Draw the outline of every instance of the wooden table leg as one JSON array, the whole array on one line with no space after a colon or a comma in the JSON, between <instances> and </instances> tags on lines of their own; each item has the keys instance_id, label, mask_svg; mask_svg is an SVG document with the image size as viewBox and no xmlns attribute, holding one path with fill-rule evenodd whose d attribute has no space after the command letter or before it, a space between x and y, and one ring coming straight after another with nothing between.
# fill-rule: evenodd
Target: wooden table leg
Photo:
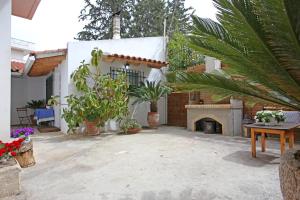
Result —
<instances>
[{"instance_id":1,"label":"wooden table leg","mask_svg":"<svg viewBox=\"0 0 300 200\"><path fill-rule=\"evenodd\" d=\"M285 144L286 140L285 136L285 132L281 132L283 133L280 133L280 145L281 155L284 153L285 149Z\"/></svg>"},{"instance_id":2,"label":"wooden table leg","mask_svg":"<svg viewBox=\"0 0 300 200\"><path fill-rule=\"evenodd\" d=\"M294 130L290 130L289 133L289 147L290 149L294 147Z\"/></svg>"},{"instance_id":3,"label":"wooden table leg","mask_svg":"<svg viewBox=\"0 0 300 200\"><path fill-rule=\"evenodd\" d=\"M261 133L261 148L262 152L265 152L266 144L265 137L265 133Z\"/></svg>"},{"instance_id":4,"label":"wooden table leg","mask_svg":"<svg viewBox=\"0 0 300 200\"><path fill-rule=\"evenodd\" d=\"M256 136L255 132L251 127L251 143L252 157L256 157Z\"/></svg>"}]
</instances>

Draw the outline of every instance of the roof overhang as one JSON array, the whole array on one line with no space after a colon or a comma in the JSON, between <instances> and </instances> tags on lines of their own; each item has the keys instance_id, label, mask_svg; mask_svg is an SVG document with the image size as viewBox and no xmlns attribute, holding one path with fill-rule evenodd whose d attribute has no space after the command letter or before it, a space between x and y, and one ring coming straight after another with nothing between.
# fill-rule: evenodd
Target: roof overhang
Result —
<instances>
[{"instance_id":1,"label":"roof overhang","mask_svg":"<svg viewBox=\"0 0 300 200\"><path fill-rule=\"evenodd\" d=\"M12 0L12 14L16 16L31 20L33 17L41 0Z\"/></svg>"},{"instance_id":2,"label":"roof overhang","mask_svg":"<svg viewBox=\"0 0 300 200\"><path fill-rule=\"evenodd\" d=\"M56 50L31 52L30 55L31 60L34 62L29 64L31 65L30 69L27 69L28 71L27 75L31 77L36 77L43 76L47 75L53 71L62 61L66 59L66 55L67 51L66 49L58 49Z\"/></svg>"},{"instance_id":3,"label":"roof overhang","mask_svg":"<svg viewBox=\"0 0 300 200\"><path fill-rule=\"evenodd\" d=\"M138 57L133 56L129 56L120 54L104 54L103 57L103 61L106 62L113 62L117 61L126 63L136 65L145 65L152 68L156 68L159 69L163 67L168 65L168 63L167 62L150 59Z\"/></svg>"}]
</instances>

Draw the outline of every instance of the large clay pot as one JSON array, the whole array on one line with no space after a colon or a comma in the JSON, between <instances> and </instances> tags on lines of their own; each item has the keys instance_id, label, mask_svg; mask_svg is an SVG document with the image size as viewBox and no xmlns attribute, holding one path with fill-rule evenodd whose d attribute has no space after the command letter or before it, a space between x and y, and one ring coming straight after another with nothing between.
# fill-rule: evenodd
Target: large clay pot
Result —
<instances>
[{"instance_id":1,"label":"large clay pot","mask_svg":"<svg viewBox=\"0 0 300 200\"><path fill-rule=\"evenodd\" d=\"M279 169L280 184L282 193L284 200L300 200L300 152L299 148L298 150L293 149L287 151L282 155L280 164Z\"/></svg>"},{"instance_id":2,"label":"large clay pot","mask_svg":"<svg viewBox=\"0 0 300 200\"><path fill-rule=\"evenodd\" d=\"M0 184L1 182L0 191L0 199L7 197L7 199L11 196L16 195L20 193L20 175L19 177L20 171L21 171L19 166L15 160L13 158L7 161L0 161Z\"/></svg>"},{"instance_id":3,"label":"large clay pot","mask_svg":"<svg viewBox=\"0 0 300 200\"><path fill-rule=\"evenodd\" d=\"M20 149L16 151L17 154L15 158L18 162L20 166L20 167L25 168L35 165L35 160L33 154L33 144L31 139L29 142L23 142L23 143Z\"/></svg>"},{"instance_id":4,"label":"large clay pot","mask_svg":"<svg viewBox=\"0 0 300 200\"><path fill-rule=\"evenodd\" d=\"M159 114L156 112L148 112L148 119L147 117L148 123L150 128L157 128L159 124Z\"/></svg>"},{"instance_id":5,"label":"large clay pot","mask_svg":"<svg viewBox=\"0 0 300 200\"><path fill-rule=\"evenodd\" d=\"M100 129L97 125L97 121L87 121L86 119L85 123L86 129L86 134L89 135L99 135L100 133Z\"/></svg>"}]
</instances>

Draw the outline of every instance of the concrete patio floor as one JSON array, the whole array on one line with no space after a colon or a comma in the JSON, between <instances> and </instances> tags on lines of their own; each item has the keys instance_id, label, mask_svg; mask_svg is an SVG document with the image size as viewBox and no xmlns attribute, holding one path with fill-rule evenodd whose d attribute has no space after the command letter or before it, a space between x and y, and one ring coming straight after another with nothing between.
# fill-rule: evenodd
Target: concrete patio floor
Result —
<instances>
[{"instance_id":1,"label":"concrete patio floor","mask_svg":"<svg viewBox=\"0 0 300 200\"><path fill-rule=\"evenodd\" d=\"M177 127L162 127L157 130L145 130L141 133L134 135L118 135L114 133L105 133L100 136L93 137L71 136L66 136L59 133L39 133L33 136L35 157L37 162L35 166L22 170L21 176L22 194L29 200L140 200L214 200L219 199L248 200L276 200L282 199L280 190L278 173L279 155L278 141L267 141L267 152L261 153L258 148L257 159L252 158L250 151L250 140L246 138L234 137L226 137L219 135L196 134Z\"/></svg>"}]
</instances>

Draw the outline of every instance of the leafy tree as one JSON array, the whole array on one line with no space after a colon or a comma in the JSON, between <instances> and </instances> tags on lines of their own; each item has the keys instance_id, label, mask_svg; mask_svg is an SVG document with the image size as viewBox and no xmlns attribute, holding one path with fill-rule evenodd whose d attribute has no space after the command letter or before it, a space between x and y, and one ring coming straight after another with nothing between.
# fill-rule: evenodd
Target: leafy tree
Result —
<instances>
[{"instance_id":1,"label":"leafy tree","mask_svg":"<svg viewBox=\"0 0 300 200\"><path fill-rule=\"evenodd\" d=\"M85 7L81 11L79 17L79 21L89 22L83 27L83 30L78 33L76 39L83 40L90 40L107 39L112 38L112 22L111 15L117 11L122 10L121 21L122 26L121 27L121 33L122 37L128 37L128 31L132 25L132 20L131 16L134 9L135 4L135 0L97 0L96 2L89 0L85 0Z\"/></svg>"},{"instance_id":2,"label":"leafy tree","mask_svg":"<svg viewBox=\"0 0 300 200\"><path fill-rule=\"evenodd\" d=\"M254 101L270 102L300 110L300 14L300 1L294 0L258 0L254 1L250 0L214 0L215 5L218 10L217 18L220 23L208 19L204 19L194 16L193 18L194 24L193 31L190 38L192 48L206 55L218 58L228 65L223 72L212 74L191 74L182 72L176 73L176 78L170 75L170 81L180 90L207 90L219 95L220 99L230 96L245 98Z\"/></svg>"},{"instance_id":3,"label":"leafy tree","mask_svg":"<svg viewBox=\"0 0 300 200\"><path fill-rule=\"evenodd\" d=\"M170 64L169 70L173 71L176 70L184 70L188 67L203 63L204 63L204 56L198 52L192 49L189 45L188 40L185 35L179 32L175 32L172 38L168 44L168 56L169 66Z\"/></svg>"},{"instance_id":4,"label":"leafy tree","mask_svg":"<svg viewBox=\"0 0 300 200\"><path fill-rule=\"evenodd\" d=\"M80 11L79 20L87 23L83 28L83 30L78 33L76 39L83 40L89 40L108 39L112 38L112 14L120 10L121 10L121 37L125 38L136 37L161 36L163 35L163 25L164 19L167 19L167 27L168 35L172 34L175 29L185 33L189 30L191 20L190 15L193 9L184 7L185 0L99 0L95 1L89 0L85 0L85 7Z\"/></svg>"}]
</instances>

